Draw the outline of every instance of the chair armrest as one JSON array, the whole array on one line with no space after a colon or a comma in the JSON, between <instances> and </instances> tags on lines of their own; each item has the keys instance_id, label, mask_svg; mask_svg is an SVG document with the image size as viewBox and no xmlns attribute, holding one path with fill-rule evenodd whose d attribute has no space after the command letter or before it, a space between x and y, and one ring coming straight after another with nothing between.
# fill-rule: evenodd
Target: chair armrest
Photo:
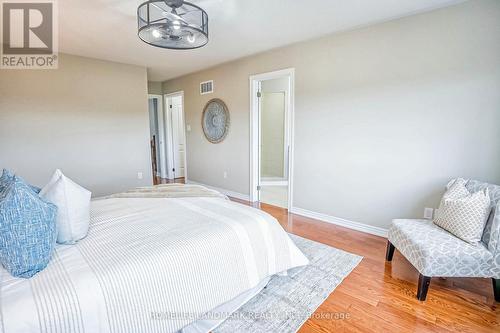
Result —
<instances>
[{"instance_id":1,"label":"chair armrest","mask_svg":"<svg viewBox=\"0 0 500 333\"><path fill-rule=\"evenodd\" d=\"M490 232L489 241L487 245L488 246L488 250L492 253L493 257L493 264L492 271L494 275L494 278L500 278L500 205L499 203L495 209L494 216L491 227Z\"/></svg>"}]
</instances>

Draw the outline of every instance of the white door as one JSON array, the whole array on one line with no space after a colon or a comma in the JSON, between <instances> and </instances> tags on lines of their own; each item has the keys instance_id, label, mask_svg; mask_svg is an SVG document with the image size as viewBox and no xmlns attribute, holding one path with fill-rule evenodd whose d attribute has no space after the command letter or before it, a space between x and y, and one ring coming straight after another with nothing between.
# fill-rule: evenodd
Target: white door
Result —
<instances>
[{"instance_id":1,"label":"white door","mask_svg":"<svg viewBox=\"0 0 500 333\"><path fill-rule=\"evenodd\" d=\"M265 203L284 208L288 208L289 203L288 198L288 184L287 169L288 165L287 122L287 104L286 99L289 88L289 79L285 77L260 81L258 85L259 90L258 97L258 138L259 144L258 187L257 196L259 201Z\"/></svg>"},{"instance_id":2,"label":"white door","mask_svg":"<svg viewBox=\"0 0 500 333\"><path fill-rule=\"evenodd\" d=\"M173 168L174 178L178 178L185 177L185 142L184 123L182 105L182 96L178 96L171 99L171 113L172 135Z\"/></svg>"}]
</instances>

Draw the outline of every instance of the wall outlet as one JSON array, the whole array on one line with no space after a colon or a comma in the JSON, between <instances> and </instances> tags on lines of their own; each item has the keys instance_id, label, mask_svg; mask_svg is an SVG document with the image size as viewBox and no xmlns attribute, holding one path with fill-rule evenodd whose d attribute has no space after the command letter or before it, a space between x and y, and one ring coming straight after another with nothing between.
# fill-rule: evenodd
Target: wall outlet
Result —
<instances>
[{"instance_id":1,"label":"wall outlet","mask_svg":"<svg viewBox=\"0 0 500 333\"><path fill-rule=\"evenodd\" d=\"M191 131L191 127L188 123L186 127L186 128L189 133Z\"/></svg>"},{"instance_id":2,"label":"wall outlet","mask_svg":"<svg viewBox=\"0 0 500 333\"><path fill-rule=\"evenodd\" d=\"M424 217L425 219L429 219L429 220L433 218L434 213L434 209L432 208L427 208L427 206L424 210Z\"/></svg>"},{"instance_id":3,"label":"wall outlet","mask_svg":"<svg viewBox=\"0 0 500 333\"><path fill-rule=\"evenodd\" d=\"M223 177L225 180L228 176L227 171L224 171L223 176Z\"/></svg>"},{"instance_id":4,"label":"wall outlet","mask_svg":"<svg viewBox=\"0 0 500 333\"><path fill-rule=\"evenodd\" d=\"M142 180L143 178L143 173L142 172L138 172L137 175L137 179Z\"/></svg>"}]
</instances>

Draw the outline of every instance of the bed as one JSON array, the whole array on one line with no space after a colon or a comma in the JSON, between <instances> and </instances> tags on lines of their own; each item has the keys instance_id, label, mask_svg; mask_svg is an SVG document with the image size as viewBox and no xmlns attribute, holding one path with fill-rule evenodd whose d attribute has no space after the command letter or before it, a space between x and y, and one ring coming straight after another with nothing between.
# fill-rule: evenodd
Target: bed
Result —
<instances>
[{"instance_id":1,"label":"bed","mask_svg":"<svg viewBox=\"0 0 500 333\"><path fill-rule=\"evenodd\" d=\"M86 238L73 245L58 245L49 266L31 279L16 279L0 267L0 332L136 332L206 332L217 326L225 318L205 316L215 311L228 315L261 290L273 274L285 274L288 269L308 264L308 260L291 240L276 220L265 212L230 201L218 192L194 186L177 185L143 188L92 201L90 230Z\"/></svg>"}]
</instances>

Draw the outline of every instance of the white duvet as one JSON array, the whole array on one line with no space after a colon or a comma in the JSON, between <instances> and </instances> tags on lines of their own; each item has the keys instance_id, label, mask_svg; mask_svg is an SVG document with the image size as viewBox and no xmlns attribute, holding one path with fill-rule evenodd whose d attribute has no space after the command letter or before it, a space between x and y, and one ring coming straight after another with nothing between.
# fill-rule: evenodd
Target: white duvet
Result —
<instances>
[{"instance_id":1,"label":"white duvet","mask_svg":"<svg viewBox=\"0 0 500 333\"><path fill-rule=\"evenodd\" d=\"M15 278L0 267L0 333L51 332L121 332L175 332L194 321L202 314L232 299L257 285L268 276L299 266L306 265L308 261L275 219L264 212L219 198L114 198L92 202L90 230L88 236L75 245L57 246L51 262L45 270L28 280Z\"/></svg>"}]
</instances>

